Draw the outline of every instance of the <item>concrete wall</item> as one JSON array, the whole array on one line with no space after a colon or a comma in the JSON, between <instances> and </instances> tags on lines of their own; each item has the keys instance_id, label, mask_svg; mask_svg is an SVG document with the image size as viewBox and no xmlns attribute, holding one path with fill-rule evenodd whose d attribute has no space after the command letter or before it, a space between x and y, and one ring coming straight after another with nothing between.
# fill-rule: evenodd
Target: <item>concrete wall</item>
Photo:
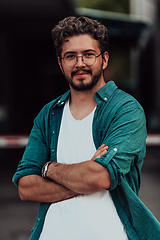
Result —
<instances>
[{"instance_id":1,"label":"concrete wall","mask_svg":"<svg viewBox=\"0 0 160 240\"><path fill-rule=\"evenodd\" d=\"M157 1L153 0L130 0L130 11L131 15L132 15L137 18L143 20L153 22L155 21L155 14Z\"/></svg>"}]
</instances>

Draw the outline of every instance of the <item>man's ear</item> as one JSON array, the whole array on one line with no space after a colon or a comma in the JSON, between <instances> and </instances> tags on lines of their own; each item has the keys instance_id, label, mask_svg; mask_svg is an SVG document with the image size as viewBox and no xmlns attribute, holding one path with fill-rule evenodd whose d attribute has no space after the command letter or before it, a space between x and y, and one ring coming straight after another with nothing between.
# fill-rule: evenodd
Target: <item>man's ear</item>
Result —
<instances>
[{"instance_id":1,"label":"man's ear","mask_svg":"<svg viewBox=\"0 0 160 240\"><path fill-rule=\"evenodd\" d=\"M61 70L64 75L64 69L63 71L62 63L60 57L58 57L58 63Z\"/></svg>"},{"instance_id":2,"label":"man's ear","mask_svg":"<svg viewBox=\"0 0 160 240\"><path fill-rule=\"evenodd\" d=\"M104 52L102 56L103 60L103 70L108 66L109 54L107 51L105 52Z\"/></svg>"}]
</instances>

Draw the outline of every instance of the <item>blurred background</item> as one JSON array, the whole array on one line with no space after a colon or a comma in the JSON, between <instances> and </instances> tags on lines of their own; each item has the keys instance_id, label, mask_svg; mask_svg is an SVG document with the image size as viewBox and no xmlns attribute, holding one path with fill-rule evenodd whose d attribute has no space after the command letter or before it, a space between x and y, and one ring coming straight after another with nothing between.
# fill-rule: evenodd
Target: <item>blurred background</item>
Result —
<instances>
[{"instance_id":1,"label":"blurred background","mask_svg":"<svg viewBox=\"0 0 160 240\"><path fill-rule=\"evenodd\" d=\"M66 16L75 15L77 16L84 15L100 21L108 28L109 34L109 54L110 56L109 65L105 72L105 81L114 80L119 87L133 96L140 102L146 113L148 133L147 144L147 152L142 171L142 183L140 193L140 198L152 212L160 222L160 190L159 186L160 180L160 0L42 0L1 0L0 3L0 159L1 163L0 174L0 217L0 229L1 235L0 239L5 240L19 240L28 239L32 227L35 219L38 207L38 203L26 202L19 200L16 187L12 184L11 180L18 163L21 158L27 142L28 136L32 127L34 119L44 105L61 94L68 90L68 86L59 68L56 57L51 36L51 31L56 24Z\"/></svg>"}]
</instances>

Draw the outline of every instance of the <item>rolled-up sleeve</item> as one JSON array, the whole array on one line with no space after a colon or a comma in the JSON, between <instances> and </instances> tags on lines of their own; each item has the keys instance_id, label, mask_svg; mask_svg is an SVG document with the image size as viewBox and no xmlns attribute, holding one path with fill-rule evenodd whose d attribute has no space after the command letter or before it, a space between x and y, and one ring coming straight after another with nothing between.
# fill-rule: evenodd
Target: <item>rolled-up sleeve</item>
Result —
<instances>
[{"instance_id":1,"label":"rolled-up sleeve","mask_svg":"<svg viewBox=\"0 0 160 240\"><path fill-rule=\"evenodd\" d=\"M49 156L49 153L48 148L46 142L44 123L43 119L43 115L41 112L36 118L34 121L34 124L30 135L28 141L28 143L24 152L22 159L19 163L17 170L13 177L12 181L17 185L20 178L27 175L33 175L31 174L40 175L41 173L41 169L44 164L47 160Z\"/></svg>"},{"instance_id":2,"label":"rolled-up sleeve","mask_svg":"<svg viewBox=\"0 0 160 240\"><path fill-rule=\"evenodd\" d=\"M104 135L103 143L109 147L107 153L100 158L96 158L95 161L101 164L106 167L110 174L111 180L111 186L110 191L117 187L116 186L121 184L121 182L126 174L128 174L133 166L138 169L142 164L145 155L146 135L147 137L146 130L146 121L144 112L141 107L136 107L136 104L134 104L134 108L132 105L126 104L119 109L112 120L109 127ZM137 176L138 178L138 173Z\"/></svg>"}]
</instances>

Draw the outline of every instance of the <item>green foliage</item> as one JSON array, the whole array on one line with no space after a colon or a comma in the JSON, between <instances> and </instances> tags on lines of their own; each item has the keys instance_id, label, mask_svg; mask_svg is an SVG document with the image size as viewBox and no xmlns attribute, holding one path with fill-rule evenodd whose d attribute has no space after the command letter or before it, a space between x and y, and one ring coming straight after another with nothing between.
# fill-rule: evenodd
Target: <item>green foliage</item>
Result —
<instances>
[{"instance_id":1,"label":"green foliage","mask_svg":"<svg viewBox=\"0 0 160 240\"><path fill-rule=\"evenodd\" d=\"M129 0L77 0L77 6L79 7L83 7L87 8L103 10L108 11L123 13L129 13Z\"/></svg>"}]
</instances>

